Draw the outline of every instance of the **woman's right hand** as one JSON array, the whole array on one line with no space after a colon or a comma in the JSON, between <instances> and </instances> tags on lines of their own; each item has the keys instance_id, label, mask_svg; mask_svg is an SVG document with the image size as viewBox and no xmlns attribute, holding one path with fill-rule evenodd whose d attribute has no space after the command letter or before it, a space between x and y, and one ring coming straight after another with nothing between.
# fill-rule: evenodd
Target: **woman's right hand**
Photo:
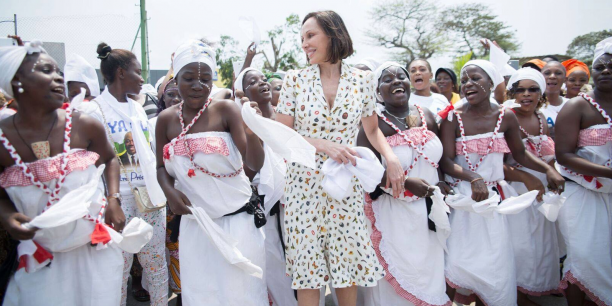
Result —
<instances>
[{"instance_id":1,"label":"woman's right hand","mask_svg":"<svg viewBox=\"0 0 612 306\"><path fill-rule=\"evenodd\" d=\"M38 228L27 228L22 226L22 224L32 221L30 220L32 219L23 214L18 212L14 212L9 215L6 222L3 226L12 238L16 240L29 240L33 238Z\"/></svg>"},{"instance_id":2,"label":"woman's right hand","mask_svg":"<svg viewBox=\"0 0 612 306\"><path fill-rule=\"evenodd\" d=\"M489 198L489 192L484 180L480 179L479 179L475 181L473 180L471 184L472 195L472 199L477 202L483 201Z\"/></svg>"},{"instance_id":3,"label":"woman's right hand","mask_svg":"<svg viewBox=\"0 0 612 306\"><path fill-rule=\"evenodd\" d=\"M345 145L338 144L327 140L323 140L325 141L322 147L321 146L321 151L326 154L335 161L339 163L346 164L350 163L354 166L356 165L356 161L355 157L359 157L359 155L356 151L349 147Z\"/></svg>"},{"instance_id":4,"label":"woman's right hand","mask_svg":"<svg viewBox=\"0 0 612 306\"><path fill-rule=\"evenodd\" d=\"M174 188L170 188L172 189L166 192L165 193L171 212L176 215L180 215L191 214L191 210L187 206L192 206L189 200L184 193Z\"/></svg>"}]
</instances>

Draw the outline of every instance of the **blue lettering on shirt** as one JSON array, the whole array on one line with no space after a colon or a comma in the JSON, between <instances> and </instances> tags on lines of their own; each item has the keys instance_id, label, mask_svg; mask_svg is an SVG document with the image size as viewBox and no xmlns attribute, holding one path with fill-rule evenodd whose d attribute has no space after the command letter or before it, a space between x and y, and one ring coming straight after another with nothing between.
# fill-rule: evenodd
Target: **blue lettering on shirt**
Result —
<instances>
[{"instance_id":1,"label":"blue lettering on shirt","mask_svg":"<svg viewBox=\"0 0 612 306\"><path fill-rule=\"evenodd\" d=\"M131 172L131 181L138 180L144 180L144 176L143 175L139 175L139 174L135 172Z\"/></svg>"},{"instance_id":2,"label":"blue lettering on shirt","mask_svg":"<svg viewBox=\"0 0 612 306\"><path fill-rule=\"evenodd\" d=\"M107 124L111 131L111 134L114 134L115 132L115 128L117 125L117 121L112 121L114 122L110 123Z\"/></svg>"},{"instance_id":3,"label":"blue lettering on shirt","mask_svg":"<svg viewBox=\"0 0 612 306\"><path fill-rule=\"evenodd\" d=\"M554 127L555 124L551 117L548 117L547 119L547 123L549 127Z\"/></svg>"},{"instance_id":4,"label":"blue lettering on shirt","mask_svg":"<svg viewBox=\"0 0 612 306\"><path fill-rule=\"evenodd\" d=\"M123 131L128 132L128 130L126 126L124 121L122 120L120 121L118 121L118 132L122 132Z\"/></svg>"}]
</instances>

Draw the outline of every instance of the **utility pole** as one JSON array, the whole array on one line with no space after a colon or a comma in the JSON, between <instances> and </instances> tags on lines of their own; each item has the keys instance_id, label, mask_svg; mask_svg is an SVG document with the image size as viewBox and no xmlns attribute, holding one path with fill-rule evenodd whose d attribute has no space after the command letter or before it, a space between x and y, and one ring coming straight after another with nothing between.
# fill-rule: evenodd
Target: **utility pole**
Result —
<instances>
[{"instance_id":1,"label":"utility pole","mask_svg":"<svg viewBox=\"0 0 612 306\"><path fill-rule=\"evenodd\" d=\"M148 47L148 41L147 43L148 38L147 25L147 14L145 5L146 0L140 0L140 11L141 23L140 27L141 41L141 58L142 72L141 74L145 82L148 83L149 75Z\"/></svg>"}]
</instances>

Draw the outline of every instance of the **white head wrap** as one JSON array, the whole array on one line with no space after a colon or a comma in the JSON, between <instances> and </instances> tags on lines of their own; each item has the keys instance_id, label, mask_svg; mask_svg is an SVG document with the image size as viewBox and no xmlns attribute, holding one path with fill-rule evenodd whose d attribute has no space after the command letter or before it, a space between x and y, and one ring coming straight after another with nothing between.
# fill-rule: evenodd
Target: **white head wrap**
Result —
<instances>
[{"instance_id":1,"label":"white head wrap","mask_svg":"<svg viewBox=\"0 0 612 306\"><path fill-rule=\"evenodd\" d=\"M66 64L64 68L64 79L67 87L69 81L70 82L73 81L85 83L88 87L90 91L92 97L96 97L100 95L100 87L97 74L94 67L87 62L84 58L74 53L69 55Z\"/></svg>"},{"instance_id":2,"label":"white head wrap","mask_svg":"<svg viewBox=\"0 0 612 306\"><path fill-rule=\"evenodd\" d=\"M612 37L610 37L605 39L598 43L597 44L595 48L594 55L593 63L595 63L597 59L606 53L611 54L612 54Z\"/></svg>"},{"instance_id":3,"label":"white head wrap","mask_svg":"<svg viewBox=\"0 0 612 306\"><path fill-rule=\"evenodd\" d=\"M378 66L376 70L374 70L374 83L376 84L376 88L380 87L379 80L384 70L385 70L391 67L397 67L401 68L405 72L408 79L409 79L409 74L405 67L397 62L388 61ZM382 97L378 91L375 91L377 99L380 101L384 101ZM407 90L411 90L408 87Z\"/></svg>"},{"instance_id":4,"label":"white head wrap","mask_svg":"<svg viewBox=\"0 0 612 306\"><path fill-rule=\"evenodd\" d=\"M22 46L14 46L0 47L0 88L2 88L6 94L8 99L14 98L11 81L12 81L18 69L21 65L26 55L36 53L47 53L42 47L42 42L38 41L33 41Z\"/></svg>"},{"instance_id":5,"label":"white head wrap","mask_svg":"<svg viewBox=\"0 0 612 306\"><path fill-rule=\"evenodd\" d=\"M365 58L361 60L356 64L358 65L360 64L365 66L369 68L372 72L376 71L379 66L380 66L380 62L373 58Z\"/></svg>"},{"instance_id":6,"label":"white head wrap","mask_svg":"<svg viewBox=\"0 0 612 306\"><path fill-rule=\"evenodd\" d=\"M489 78L493 81L494 87L497 87L500 83L504 82L504 78L502 76L491 62L484 60L470 60L462 67L460 75L457 77L461 78L462 75L467 66L473 65L477 66L482 69L488 74Z\"/></svg>"},{"instance_id":7,"label":"white head wrap","mask_svg":"<svg viewBox=\"0 0 612 306\"><path fill-rule=\"evenodd\" d=\"M512 88L513 84L519 81L524 80L532 80L536 82L540 88L543 93L546 88L546 82L544 77L542 73L530 67L526 67L518 70L512 75L508 83L507 88L509 90Z\"/></svg>"},{"instance_id":8,"label":"white head wrap","mask_svg":"<svg viewBox=\"0 0 612 306\"><path fill-rule=\"evenodd\" d=\"M216 70L216 60L215 62L216 55L213 49L202 41L191 39L179 46L175 52L173 67L174 74L177 75L183 67L191 63L198 62L204 63L210 67L213 74Z\"/></svg>"},{"instance_id":9,"label":"white head wrap","mask_svg":"<svg viewBox=\"0 0 612 306\"><path fill-rule=\"evenodd\" d=\"M235 92L239 90L244 92L243 83L243 79L247 72L252 71L259 71L258 69L250 67L247 67L236 76L236 80L234 83L234 92L235 102L240 106L241 106L240 99L236 96Z\"/></svg>"}]
</instances>

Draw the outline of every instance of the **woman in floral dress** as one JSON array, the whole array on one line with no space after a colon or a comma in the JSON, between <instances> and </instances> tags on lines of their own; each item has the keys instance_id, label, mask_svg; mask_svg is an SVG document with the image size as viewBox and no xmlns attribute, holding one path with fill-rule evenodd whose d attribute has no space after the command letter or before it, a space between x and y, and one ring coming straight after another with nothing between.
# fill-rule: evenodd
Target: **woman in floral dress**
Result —
<instances>
[{"instance_id":1,"label":"woman in floral dress","mask_svg":"<svg viewBox=\"0 0 612 306\"><path fill-rule=\"evenodd\" d=\"M374 286L384 273L375 255L367 230L363 207L363 190L360 183L354 178L350 194L340 201L332 198L320 187L324 176L319 169L328 157L338 162L355 164L356 153L353 148L361 121L370 143L387 161L387 185L392 187L396 198L403 190L404 177L400 162L389 146L379 128L375 110L374 83L371 76L367 73L350 67L341 60L353 53L352 43L342 19L334 11L312 12L304 18L301 31L302 45L311 65L303 70L289 71L286 76L277 110L277 121L294 129L317 149L317 169L312 169L293 163L288 164L284 202L286 206L285 215L287 273L293 277L292 287L298 290L298 305L318 305L319 289L330 282L336 290L340 306L355 305L357 293L356 286Z\"/></svg>"}]
</instances>

